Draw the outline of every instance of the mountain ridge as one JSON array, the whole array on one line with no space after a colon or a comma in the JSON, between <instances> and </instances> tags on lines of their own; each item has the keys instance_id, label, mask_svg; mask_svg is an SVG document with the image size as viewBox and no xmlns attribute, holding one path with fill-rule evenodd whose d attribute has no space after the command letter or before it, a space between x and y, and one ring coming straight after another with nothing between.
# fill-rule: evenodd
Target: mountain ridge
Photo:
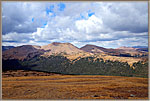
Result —
<instances>
[{"instance_id":1,"label":"mountain ridge","mask_svg":"<svg viewBox=\"0 0 150 101\"><path fill-rule=\"evenodd\" d=\"M2 51L3 51L10 49L15 47L13 46L2 46Z\"/></svg>"},{"instance_id":2,"label":"mountain ridge","mask_svg":"<svg viewBox=\"0 0 150 101\"><path fill-rule=\"evenodd\" d=\"M42 46L32 45L24 45L12 48L5 51L3 51L3 59L17 59L21 60L36 56L45 56L47 57L51 55L58 55L58 54L66 56L64 55L67 55L69 57L73 56L72 60L73 59L83 56L82 57L90 56L95 54L100 55L104 54L104 55L127 57L147 56L149 54L145 51L142 50L144 49L139 50L135 48L129 47L122 47L117 49L113 49L101 47L94 45L88 44L80 48L77 47L70 43L66 43L54 42L47 45Z\"/></svg>"},{"instance_id":3,"label":"mountain ridge","mask_svg":"<svg viewBox=\"0 0 150 101\"><path fill-rule=\"evenodd\" d=\"M126 50L120 49L107 49L102 47L91 45L87 45L81 49L69 43L52 43L44 46L29 45L25 45L13 48L10 49L2 52L2 62L3 66L2 67L3 71L12 70L32 70L50 72L54 72L68 74L90 74L96 75L94 74L100 75L131 76L136 76L147 77L148 57L149 56L143 56L148 52L144 52L142 57L139 53L143 54L142 53L142 52L137 51L139 55L131 56L131 54L129 54L134 52L130 51L126 53L125 54ZM139 76L139 72L140 70L140 74ZM83 50L86 49L88 50Z\"/></svg>"}]
</instances>

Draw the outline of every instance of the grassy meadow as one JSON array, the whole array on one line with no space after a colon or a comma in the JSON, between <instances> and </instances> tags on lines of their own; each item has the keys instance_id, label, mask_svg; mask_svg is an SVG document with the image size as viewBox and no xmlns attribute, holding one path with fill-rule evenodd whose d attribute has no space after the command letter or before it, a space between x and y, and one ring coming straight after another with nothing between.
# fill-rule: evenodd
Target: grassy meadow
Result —
<instances>
[{"instance_id":1,"label":"grassy meadow","mask_svg":"<svg viewBox=\"0 0 150 101\"><path fill-rule=\"evenodd\" d=\"M148 78L128 77L112 76L84 75L53 75L49 76L32 76L12 77L3 77L2 80L2 98L5 99L148 99Z\"/></svg>"}]
</instances>

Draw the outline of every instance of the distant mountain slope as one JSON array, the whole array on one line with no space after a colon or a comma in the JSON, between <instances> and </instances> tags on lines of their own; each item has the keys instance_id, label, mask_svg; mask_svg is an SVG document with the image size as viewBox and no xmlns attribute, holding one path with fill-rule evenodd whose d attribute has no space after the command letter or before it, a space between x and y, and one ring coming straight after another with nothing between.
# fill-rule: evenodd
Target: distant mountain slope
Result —
<instances>
[{"instance_id":1,"label":"distant mountain slope","mask_svg":"<svg viewBox=\"0 0 150 101\"><path fill-rule=\"evenodd\" d=\"M78 48L70 43L62 43L54 42L52 43L44 46L40 46L42 47L40 48L47 51L49 51L44 54L46 55L50 56L49 55L62 53L63 54L73 54L82 53L83 51Z\"/></svg>"},{"instance_id":2,"label":"distant mountain slope","mask_svg":"<svg viewBox=\"0 0 150 101\"><path fill-rule=\"evenodd\" d=\"M95 54L96 55L100 55L104 54L110 56L111 54L111 56L128 57L139 57L148 56L148 52L144 52L146 51L142 48L138 49L139 48L126 47L122 47L115 49L110 49L97 46L93 45L89 45L89 44L82 47L80 49L70 43L63 43L53 42L53 43L43 46L25 45L17 47L4 51L3 52L3 59L17 59L21 60L28 59L35 56L47 56L45 57L52 55L62 55L68 57L70 59L75 59L80 57L84 57L91 56Z\"/></svg>"},{"instance_id":3,"label":"distant mountain slope","mask_svg":"<svg viewBox=\"0 0 150 101\"><path fill-rule=\"evenodd\" d=\"M99 53L103 53L109 55L118 56L122 53L125 53L119 49L110 49L101 47L94 45L86 45L80 48L80 49L85 51L88 52L96 54Z\"/></svg>"},{"instance_id":4,"label":"distant mountain slope","mask_svg":"<svg viewBox=\"0 0 150 101\"><path fill-rule=\"evenodd\" d=\"M138 48L137 51L139 51L148 52L148 48Z\"/></svg>"},{"instance_id":5,"label":"distant mountain slope","mask_svg":"<svg viewBox=\"0 0 150 101\"><path fill-rule=\"evenodd\" d=\"M136 46L136 48L132 47L123 47L117 48L123 50L124 52L129 53L132 55L145 55L143 56L148 55L147 51L148 53L148 48L144 48L144 46Z\"/></svg>"},{"instance_id":6,"label":"distant mountain slope","mask_svg":"<svg viewBox=\"0 0 150 101\"><path fill-rule=\"evenodd\" d=\"M136 50L134 49L136 48L123 47L120 49L109 49L92 45L87 45L81 48L80 49L73 45L69 43L59 43L55 42L50 44L43 46L25 45L13 48L10 49L2 52L2 67L3 71L12 70L36 70L41 71L52 72L68 74L90 74L107 75L136 76L147 77L147 72L148 68L147 63L148 57L143 55L142 57L138 54L144 54L148 52L140 52ZM134 52L138 55L136 56L131 56Z\"/></svg>"},{"instance_id":7,"label":"distant mountain slope","mask_svg":"<svg viewBox=\"0 0 150 101\"><path fill-rule=\"evenodd\" d=\"M94 45L88 45L90 44L86 45L80 48L82 50L87 51L85 52L96 53L103 53L111 55L119 55L120 54L120 50L118 49L111 49L113 48L110 49L101 47Z\"/></svg>"},{"instance_id":8,"label":"distant mountain slope","mask_svg":"<svg viewBox=\"0 0 150 101\"><path fill-rule=\"evenodd\" d=\"M116 48L123 52L128 53L130 53L132 55L139 54L139 52L135 49L137 48L129 47L118 47L120 48Z\"/></svg>"},{"instance_id":9,"label":"distant mountain slope","mask_svg":"<svg viewBox=\"0 0 150 101\"><path fill-rule=\"evenodd\" d=\"M146 46L133 46L134 49L135 47L137 51L141 51L148 52L148 47Z\"/></svg>"},{"instance_id":10,"label":"distant mountain slope","mask_svg":"<svg viewBox=\"0 0 150 101\"><path fill-rule=\"evenodd\" d=\"M136 51L136 48L131 47L127 47L123 46L123 47L116 48L118 49L127 50Z\"/></svg>"},{"instance_id":11,"label":"distant mountain slope","mask_svg":"<svg viewBox=\"0 0 150 101\"><path fill-rule=\"evenodd\" d=\"M148 48L148 46L131 46L134 48Z\"/></svg>"},{"instance_id":12,"label":"distant mountain slope","mask_svg":"<svg viewBox=\"0 0 150 101\"><path fill-rule=\"evenodd\" d=\"M98 53L104 53L108 55L117 56L130 57L134 57L139 56L137 57L142 56L147 56L148 54L146 49L141 49L130 47L122 47L115 49L110 49L97 46L93 45L86 45L80 48L80 49L84 51L97 54Z\"/></svg>"},{"instance_id":13,"label":"distant mountain slope","mask_svg":"<svg viewBox=\"0 0 150 101\"><path fill-rule=\"evenodd\" d=\"M107 49L102 47L100 47L93 45L87 44L89 45L86 45L80 48L81 50L92 53L103 53L107 52Z\"/></svg>"},{"instance_id":14,"label":"distant mountain slope","mask_svg":"<svg viewBox=\"0 0 150 101\"><path fill-rule=\"evenodd\" d=\"M47 56L59 54L72 54L83 53L85 52L79 49L73 45L69 43L59 43L55 42L44 46L40 46L26 45L21 46L17 47L4 51L3 52L3 59L17 59L22 60L32 57L37 56L35 55L40 55Z\"/></svg>"},{"instance_id":15,"label":"distant mountain slope","mask_svg":"<svg viewBox=\"0 0 150 101\"><path fill-rule=\"evenodd\" d=\"M13 46L2 46L2 51L3 51L10 49L15 47Z\"/></svg>"},{"instance_id":16,"label":"distant mountain slope","mask_svg":"<svg viewBox=\"0 0 150 101\"><path fill-rule=\"evenodd\" d=\"M40 55L40 54L44 53L44 50L42 50L41 51L40 46L25 45L17 47L4 51L2 54L2 58L5 59L17 59L22 60L33 57L36 55Z\"/></svg>"}]
</instances>

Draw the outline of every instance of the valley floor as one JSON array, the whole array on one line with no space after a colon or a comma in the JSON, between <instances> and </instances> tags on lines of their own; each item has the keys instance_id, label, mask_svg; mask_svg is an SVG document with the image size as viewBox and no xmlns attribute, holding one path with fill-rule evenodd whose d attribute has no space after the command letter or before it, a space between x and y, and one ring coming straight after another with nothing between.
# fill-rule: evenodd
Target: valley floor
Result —
<instances>
[{"instance_id":1,"label":"valley floor","mask_svg":"<svg viewBox=\"0 0 150 101\"><path fill-rule=\"evenodd\" d=\"M56 74L58 75L38 76L33 75L31 76L25 76L15 77L7 76L3 76L2 81L2 95L3 99L148 99L148 79L146 78L129 77L109 76L88 75L60 75Z\"/></svg>"}]
</instances>

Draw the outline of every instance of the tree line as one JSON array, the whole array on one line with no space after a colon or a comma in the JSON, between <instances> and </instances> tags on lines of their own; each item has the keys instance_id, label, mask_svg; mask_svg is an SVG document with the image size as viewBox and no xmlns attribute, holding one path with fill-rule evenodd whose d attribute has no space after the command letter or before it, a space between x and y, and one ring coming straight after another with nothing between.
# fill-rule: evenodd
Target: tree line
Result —
<instances>
[{"instance_id":1,"label":"tree line","mask_svg":"<svg viewBox=\"0 0 150 101\"><path fill-rule=\"evenodd\" d=\"M3 71L17 69L31 70L35 70L49 72L60 73L64 74L83 75L104 75L117 76L121 76L138 77L148 77L148 62L142 63L144 62L140 62L134 63L132 67L126 62L113 61L107 60L105 61L101 58L94 59L96 58L94 57L87 57L81 58L78 60L71 61L65 57L60 55L58 56L50 55L52 56L47 57L43 57L41 56L35 57L21 61L12 59L13 60L2 60L2 67Z\"/></svg>"}]
</instances>

